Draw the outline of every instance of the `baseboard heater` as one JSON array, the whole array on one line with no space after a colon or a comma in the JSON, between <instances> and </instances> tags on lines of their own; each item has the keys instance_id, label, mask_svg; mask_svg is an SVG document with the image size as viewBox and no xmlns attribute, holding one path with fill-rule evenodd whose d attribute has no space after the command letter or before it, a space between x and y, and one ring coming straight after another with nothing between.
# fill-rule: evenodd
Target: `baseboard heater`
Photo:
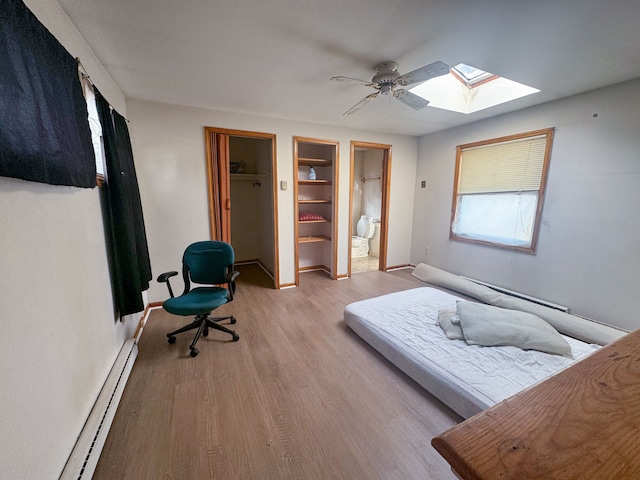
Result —
<instances>
[{"instance_id":1,"label":"baseboard heater","mask_svg":"<svg viewBox=\"0 0 640 480\"><path fill-rule=\"evenodd\" d=\"M118 405L138 352L136 341L132 338L125 342L103 386L61 475L59 480L88 480L92 478Z\"/></svg>"},{"instance_id":2,"label":"baseboard heater","mask_svg":"<svg viewBox=\"0 0 640 480\"><path fill-rule=\"evenodd\" d=\"M537 298L501 287L475 279L460 275L460 277L470 281L487 287L498 292L544 306L564 312L569 314L569 307L564 306L556 304Z\"/></svg>"}]
</instances>

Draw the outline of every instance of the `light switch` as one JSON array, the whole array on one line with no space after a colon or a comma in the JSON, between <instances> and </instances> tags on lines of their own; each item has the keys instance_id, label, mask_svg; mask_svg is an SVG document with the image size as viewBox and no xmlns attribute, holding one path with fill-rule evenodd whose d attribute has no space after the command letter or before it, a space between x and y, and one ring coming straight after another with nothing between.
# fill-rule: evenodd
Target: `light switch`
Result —
<instances>
[{"instance_id":1,"label":"light switch","mask_svg":"<svg viewBox=\"0 0 640 480\"><path fill-rule=\"evenodd\" d=\"M288 186L288 184L286 180L282 180L281 183L281 190L287 190Z\"/></svg>"}]
</instances>

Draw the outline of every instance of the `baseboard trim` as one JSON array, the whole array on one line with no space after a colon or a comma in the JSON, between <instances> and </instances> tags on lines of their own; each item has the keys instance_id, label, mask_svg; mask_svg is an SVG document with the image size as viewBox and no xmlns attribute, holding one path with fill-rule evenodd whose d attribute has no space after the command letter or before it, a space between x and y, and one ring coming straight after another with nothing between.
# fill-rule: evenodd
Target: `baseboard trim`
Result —
<instances>
[{"instance_id":1,"label":"baseboard trim","mask_svg":"<svg viewBox=\"0 0 640 480\"><path fill-rule=\"evenodd\" d=\"M103 386L65 466L59 478L61 480L74 480L91 479L96 467L128 378L138 353L138 347L134 337L125 342Z\"/></svg>"},{"instance_id":2,"label":"baseboard trim","mask_svg":"<svg viewBox=\"0 0 640 480\"><path fill-rule=\"evenodd\" d=\"M386 271L388 272L391 271L405 269L412 268L414 267L410 264L405 264L401 265L396 265L387 267Z\"/></svg>"}]
</instances>

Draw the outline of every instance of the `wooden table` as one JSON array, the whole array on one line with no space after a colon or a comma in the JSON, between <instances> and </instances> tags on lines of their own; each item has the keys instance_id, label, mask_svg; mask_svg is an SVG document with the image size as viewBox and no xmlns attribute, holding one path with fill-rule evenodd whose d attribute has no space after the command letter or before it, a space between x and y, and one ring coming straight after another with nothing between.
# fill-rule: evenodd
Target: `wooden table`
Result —
<instances>
[{"instance_id":1,"label":"wooden table","mask_svg":"<svg viewBox=\"0 0 640 480\"><path fill-rule=\"evenodd\" d=\"M462 479L594 479L640 479L640 331L636 331L611 344L556 375L506 400L454 427L432 440L432 444Z\"/></svg>"}]
</instances>

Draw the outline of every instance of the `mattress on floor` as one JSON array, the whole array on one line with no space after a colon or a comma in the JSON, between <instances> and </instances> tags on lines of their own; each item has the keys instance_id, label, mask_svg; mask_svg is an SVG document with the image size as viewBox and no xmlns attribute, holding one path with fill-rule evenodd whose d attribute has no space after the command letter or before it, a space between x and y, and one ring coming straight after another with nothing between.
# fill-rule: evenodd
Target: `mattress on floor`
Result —
<instances>
[{"instance_id":1,"label":"mattress on floor","mask_svg":"<svg viewBox=\"0 0 640 480\"><path fill-rule=\"evenodd\" d=\"M576 361L596 351L599 347L562 335L570 344L574 359L509 346L499 347L485 347L466 344L465 340L449 340L437 324L438 310L454 306L460 297L429 287L423 287L390 294L352 303L345 308L344 319L348 326L389 360L462 417L468 418L569 366Z\"/></svg>"}]
</instances>

